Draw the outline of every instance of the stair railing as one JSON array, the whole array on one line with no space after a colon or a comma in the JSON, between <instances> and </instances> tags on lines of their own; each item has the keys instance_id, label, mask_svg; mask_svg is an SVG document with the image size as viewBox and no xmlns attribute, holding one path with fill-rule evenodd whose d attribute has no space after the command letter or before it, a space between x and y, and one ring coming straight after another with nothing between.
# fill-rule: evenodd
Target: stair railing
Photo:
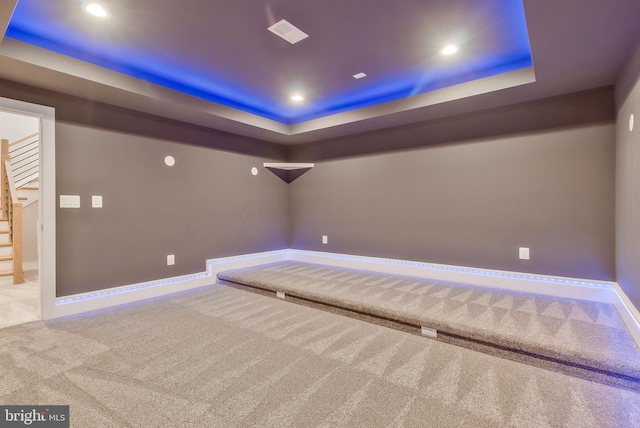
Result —
<instances>
[{"instance_id":1,"label":"stair railing","mask_svg":"<svg viewBox=\"0 0 640 428\"><path fill-rule=\"evenodd\" d=\"M35 133L19 140L13 142L9 144L9 152L11 163L11 169L16 189L19 189L28 183L35 180L39 179L39 163L40 147L39 149L40 140L39 133Z\"/></svg>"},{"instance_id":2,"label":"stair railing","mask_svg":"<svg viewBox=\"0 0 640 428\"><path fill-rule=\"evenodd\" d=\"M14 284L19 284L23 282L22 258L22 204L18 198L12 174L11 163L9 152L9 142L5 139L1 139L1 151L0 170L2 186L1 204L3 217L8 221L9 233L9 239L13 246L13 280Z\"/></svg>"}]
</instances>

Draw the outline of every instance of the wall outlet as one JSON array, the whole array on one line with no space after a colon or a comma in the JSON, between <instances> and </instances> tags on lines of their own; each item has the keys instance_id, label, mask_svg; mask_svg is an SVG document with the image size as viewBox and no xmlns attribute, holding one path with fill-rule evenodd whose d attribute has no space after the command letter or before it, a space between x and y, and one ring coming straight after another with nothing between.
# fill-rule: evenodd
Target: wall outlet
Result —
<instances>
[{"instance_id":1,"label":"wall outlet","mask_svg":"<svg viewBox=\"0 0 640 428\"><path fill-rule=\"evenodd\" d=\"M324 244L328 244L328 237L327 235L323 235L322 238L322 243Z\"/></svg>"},{"instance_id":2,"label":"wall outlet","mask_svg":"<svg viewBox=\"0 0 640 428\"><path fill-rule=\"evenodd\" d=\"M530 249L527 247L520 247L519 250L519 259L524 260L529 260L530 258Z\"/></svg>"},{"instance_id":3,"label":"wall outlet","mask_svg":"<svg viewBox=\"0 0 640 428\"><path fill-rule=\"evenodd\" d=\"M175 255L171 254L173 255L167 255L167 264L168 266L175 265Z\"/></svg>"},{"instance_id":4,"label":"wall outlet","mask_svg":"<svg viewBox=\"0 0 640 428\"><path fill-rule=\"evenodd\" d=\"M80 208L80 196L78 195L60 195L60 208Z\"/></svg>"},{"instance_id":5,"label":"wall outlet","mask_svg":"<svg viewBox=\"0 0 640 428\"><path fill-rule=\"evenodd\" d=\"M281 299L285 299L286 297L285 293L283 292L277 291L276 293L276 297Z\"/></svg>"},{"instance_id":6,"label":"wall outlet","mask_svg":"<svg viewBox=\"0 0 640 428\"><path fill-rule=\"evenodd\" d=\"M101 208L103 207L102 196L97 195L93 195L92 198L92 207L95 208Z\"/></svg>"}]
</instances>

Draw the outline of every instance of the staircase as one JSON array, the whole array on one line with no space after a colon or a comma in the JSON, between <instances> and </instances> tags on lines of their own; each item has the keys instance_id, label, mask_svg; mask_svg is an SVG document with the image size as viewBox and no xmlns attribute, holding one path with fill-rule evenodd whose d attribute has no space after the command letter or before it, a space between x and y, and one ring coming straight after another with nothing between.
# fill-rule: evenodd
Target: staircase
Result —
<instances>
[{"instance_id":1,"label":"staircase","mask_svg":"<svg viewBox=\"0 0 640 428\"><path fill-rule=\"evenodd\" d=\"M39 134L34 134L10 144L7 140L1 140L1 150L0 173L2 185L0 189L2 193L0 199L1 212L0 217L0 276L13 276L13 284L19 284L23 282L22 256L22 207L37 201L39 197Z\"/></svg>"},{"instance_id":2,"label":"staircase","mask_svg":"<svg viewBox=\"0 0 640 428\"><path fill-rule=\"evenodd\" d=\"M10 276L14 276L14 249L11 240L11 232L8 220L4 214L0 218L0 277ZM39 179L38 178L17 189L18 200L22 203L23 208L35 202L39 199Z\"/></svg>"},{"instance_id":3,"label":"staircase","mask_svg":"<svg viewBox=\"0 0 640 428\"><path fill-rule=\"evenodd\" d=\"M13 246L10 237L9 223L7 219L0 219L0 276L13 276Z\"/></svg>"},{"instance_id":4,"label":"staircase","mask_svg":"<svg viewBox=\"0 0 640 428\"><path fill-rule=\"evenodd\" d=\"M39 182L39 178L37 178L16 189L19 201L21 201L24 207L25 207L39 200L40 192Z\"/></svg>"}]
</instances>

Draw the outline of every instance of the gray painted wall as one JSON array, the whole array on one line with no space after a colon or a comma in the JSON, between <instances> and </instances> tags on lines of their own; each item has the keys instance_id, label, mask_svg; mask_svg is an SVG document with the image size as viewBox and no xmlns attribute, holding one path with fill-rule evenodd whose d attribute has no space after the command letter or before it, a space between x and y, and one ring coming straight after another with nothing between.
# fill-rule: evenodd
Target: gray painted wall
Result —
<instances>
[{"instance_id":1,"label":"gray painted wall","mask_svg":"<svg viewBox=\"0 0 640 428\"><path fill-rule=\"evenodd\" d=\"M618 113L616 133L617 143L616 178L616 257L617 281L636 308L640 308L640 79L636 79L635 88L625 97L626 101L622 106ZM629 131L629 117L633 113L635 118L634 131Z\"/></svg>"},{"instance_id":2,"label":"gray painted wall","mask_svg":"<svg viewBox=\"0 0 640 428\"><path fill-rule=\"evenodd\" d=\"M57 240L58 296L201 271L207 258L291 247L528 272L614 280L614 159L613 92L612 87L551 99L325 142L288 148L202 128L0 80L4 96L56 107L57 193L81 195L81 209L58 209ZM316 161L318 166L289 185L262 169L256 178L248 171L268 159L282 160L288 155L289 160ZM517 246L530 246L533 255L530 261L517 260ZM90 208L91 195L103 195L104 209ZM161 162L167 153L177 157L176 167L168 168ZM166 267L166 254L176 254L176 266ZM329 236L328 246L320 243L324 234Z\"/></svg>"},{"instance_id":3,"label":"gray painted wall","mask_svg":"<svg viewBox=\"0 0 640 428\"><path fill-rule=\"evenodd\" d=\"M614 190L615 136L612 122L600 123L438 145L408 151L363 156L318 162L315 168L291 184L291 246L295 248L545 274L608 280L615 280L614 251ZM518 246L531 247L531 261L518 260ZM401 141L403 129L395 136L387 132L388 146ZM328 235L329 245L321 245L321 235Z\"/></svg>"},{"instance_id":4,"label":"gray painted wall","mask_svg":"<svg viewBox=\"0 0 640 428\"><path fill-rule=\"evenodd\" d=\"M61 296L204 271L205 259L286 248L288 235L288 197L286 184L261 167L262 158L238 154L175 142L67 123L58 121L56 125L56 174L58 195L81 195L81 209L57 209L57 295ZM97 209L91 207L91 195L102 195L104 208ZM164 165L165 155L172 155L177 160L174 167ZM175 254L175 266L166 266L167 254ZM251 167L258 167L261 171L256 177L251 174Z\"/></svg>"},{"instance_id":5,"label":"gray painted wall","mask_svg":"<svg viewBox=\"0 0 640 428\"><path fill-rule=\"evenodd\" d=\"M285 147L194 125L188 124L0 79L1 96L56 108L56 195L80 195L81 209L57 209L56 241L57 295L62 296L204 271L206 259L287 248L289 228L288 187L282 181L261 167L264 161L285 159ZM91 195L103 195L104 209L91 209ZM164 156L173 155L178 162L171 169L164 165ZM167 254L175 254L176 265L166 266ZM255 165L260 171L258 176L251 175L250 171Z\"/></svg>"}]
</instances>

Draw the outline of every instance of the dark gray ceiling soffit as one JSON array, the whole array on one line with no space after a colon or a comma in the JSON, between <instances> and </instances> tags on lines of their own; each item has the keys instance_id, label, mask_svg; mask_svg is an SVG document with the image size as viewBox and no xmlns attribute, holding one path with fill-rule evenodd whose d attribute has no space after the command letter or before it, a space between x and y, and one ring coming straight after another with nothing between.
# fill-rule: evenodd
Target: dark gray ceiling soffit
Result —
<instances>
[{"instance_id":1,"label":"dark gray ceiling soffit","mask_svg":"<svg viewBox=\"0 0 640 428\"><path fill-rule=\"evenodd\" d=\"M329 116L293 125L288 125L149 83L100 67L11 39L5 39L0 46L0 77L43 88L99 101L156 115L209 127L250 137L283 144L296 144L328 137L337 133L341 135L358 133L364 130L379 129L396 124L406 114L404 121L408 123L424 120L430 107L478 95L536 82L533 67L526 68L453 86L374 106Z\"/></svg>"},{"instance_id":2,"label":"dark gray ceiling soffit","mask_svg":"<svg viewBox=\"0 0 640 428\"><path fill-rule=\"evenodd\" d=\"M339 139L348 136L411 124L431 122L451 117L618 84L618 104L636 77L638 43L640 39L640 1L582 0L523 0L535 73L528 69L450 88L446 91L431 93L364 109L343 113L290 126L212 103L201 99L147 83L8 38L3 38L0 44L0 78L83 98L265 141L290 145ZM6 27L17 1L11 0L0 5L0 28ZM157 0L167 6L169 0Z\"/></svg>"}]
</instances>

